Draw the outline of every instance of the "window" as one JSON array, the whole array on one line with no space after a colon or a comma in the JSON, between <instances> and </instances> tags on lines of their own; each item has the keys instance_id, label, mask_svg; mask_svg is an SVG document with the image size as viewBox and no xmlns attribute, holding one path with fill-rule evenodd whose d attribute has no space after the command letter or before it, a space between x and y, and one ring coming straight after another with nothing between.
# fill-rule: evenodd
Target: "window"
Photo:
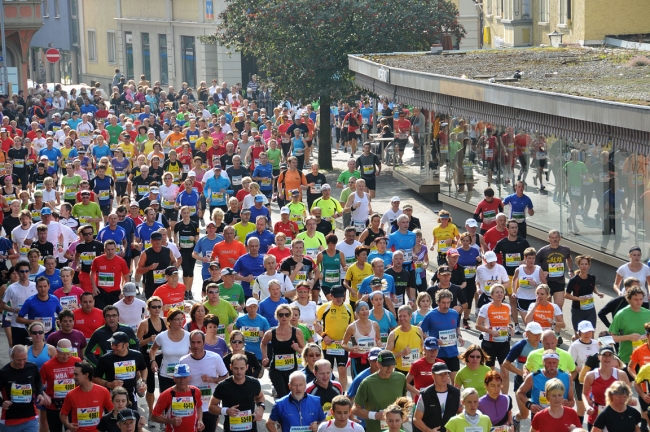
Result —
<instances>
[{"instance_id":1,"label":"window","mask_svg":"<svg viewBox=\"0 0 650 432\"><path fill-rule=\"evenodd\" d=\"M49 17L49 0L43 0L43 17Z\"/></svg>"},{"instance_id":2,"label":"window","mask_svg":"<svg viewBox=\"0 0 650 432\"><path fill-rule=\"evenodd\" d=\"M96 35L96 31L94 30L88 30L88 59L91 61L97 61L97 54Z\"/></svg>"},{"instance_id":3,"label":"window","mask_svg":"<svg viewBox=\"0 0 650 432\"><path fill-rule=\"evenodd\" d=\"M59 0L54 0L54 17L56 18L60 18L60 11L59 4Z\"/></svg>"},{"instance_id":4,"label":"window","mask_svg":"<svg viewBox=\"0 0 650 432\"><path fill-rule=\"evenodd\" d=\"M569 20L571 19L571 0L559 0L559 18L558 22L563 25L567 25Z\"/></svg>"},{"instance_id":5,"label":"window","mask_svg":"<svg viewBox=\"0 0 650 432\"><path fill-rule=\"evenodd\" d=\"M492 4L494 0L487 0L487 15L492 15L493 11L493 4Z\"/></svg>"},{"instance_id":6,"label":"window","mask_svg":"<svg viewBox=\"0 0 650 432\"><path fill-rule=\"evenodd\" d=\"M541 22L548 23L549 21L549 0L541 0L539 4L540 4L540 14L539 21Z\"/></svg>"},{"instance_id":7,"label":"window","mask_svg":"<svg viewBox=\"0 0 650 432\"><path fill-rule=\"evenodd\" d=\"M143 73L147 79L151 80L151 55L150 48L149 33L141 33L142 53Z\"/></svg>"},{"instance_id":8,"label":"window","mask_svg":"<svg viewBox=\"0 0 650 432\"><path fill-rule=\"evenodd\" d=\"M507 20L512 20L513 18L513 0L505 0L503 6L504 7L503 12L503 18Z\"/></svg>"},{"instance_id":9,"label":"window","mask_svg":"<svg viewBox=\"0 0 650 432\"><path fill-rule=\"evenodd\" d=\"M127 80L134 78L133 47L132 42L132 32L124 32L125 40L126 65L126 76Z\"/></svg>"},{"instance_id":10,"label":"window","mask_svg":"<svg viewBox=\"0 0 650 432\"><path fill-rule=\"evenodd\" d=\"M167 35L165 34L158 34L159 42L159 50L160 72L160 78L161 84L168 85L168 68Z\"/></svg>"},{"instance_id":11,"label":"window","mask_svg":"<svg viewBox=\"0 0 650 432\"><path fill-rule=\"evenodd\" d=\"M110 31L108 32L107 33L107 58L109 63L116 63L116 36L115 32Z\"/></svg>"},{"instance_id":12,"label":"window","mask_svg":"<svg viewBox=\"0 0 650 432\"><path fill-rule=\"evenodd\" d=\"M183 81L188 83L188 87L196 87L196 69L195 46L195 37L191 36L181 36L182 53Z\"/></svg>"},{"instance_id":13,"label":"window","mask_svg":"<svg viewBox=\"0 0 650 432\"><path fill-rule=\"evenodd\" d=\"M77 18L78 8L78 4L77 0L70 0L70 14L72 18Z\"/></svg>"}]
</instances>

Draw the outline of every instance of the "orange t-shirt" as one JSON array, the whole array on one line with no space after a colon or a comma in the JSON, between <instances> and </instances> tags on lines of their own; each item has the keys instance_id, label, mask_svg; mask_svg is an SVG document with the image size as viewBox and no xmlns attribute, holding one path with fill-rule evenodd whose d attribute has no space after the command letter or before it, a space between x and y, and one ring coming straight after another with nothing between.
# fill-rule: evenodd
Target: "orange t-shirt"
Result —
<instances>
[{"instance_id":1,"label":"orange t-shirt","mask_svg":"<svg viewBox=\"0 0 650 432\"><path fill-rule=\"evenodd\" d=\"M487 309L487 317L489 321L490 329L499 330L500 332L505 330L507 332L510 321L510 308L508 305L504 304L498 307L491 303ZM490 341L494 341L496 337L489 335Z\"/></svg>"},{"instance_id":2,"label":"orange t-shirt","mask_svg":"<svg viewBox=\"0 0 650 432\"><path fill-rule=\"evenodd\" d=\"M650 350L648 347L647 342L634 350L630 358L631 360L635 362L641 367L650 363Z\"/></svg>"},{"instance_id":3,"label":"orange t-shirt","mask_svg":"<svg viewBox=\"0 0 650 432\"><path fill-rule=\"evenodd\" d=\"M284 185L284 194L287 200L291 200L291 195L290 191L294 189L298 189L300 193L300 201L302 201L302 190L300 186L307 186L306 176L299 169L294 172L288 170L281 173L278 177L278 185Z\"/></svg>"},{"instance_id":4,"label":"orange t-shirt","mask_svg":"<svg viewBox=\"0 0 650 432\"><path fill-rule=\"evenodd\" d=\"M232 243L228 244L224 241L217 243L213 248L211 259L219 262L222 269L226 267L230 267L232 268L239 257L247 253L246 248L240 241L234 240Z\"/></svg>"},{"instance_id":5,"label":"orange t-shirt","mask_svg":"<svg viewBox=\"0 0 650 432\"><path fill-rule=\"evenodd\" d=\"M66 416L72 413L72 423L79 424L78 432L95 432L102 416L107 412L113 410L113 405L109 391L104 387L94 384L91 392L85 392L79 387L76 388L69 392L65 399L60 412Z\"/></svg>"},{"instance_id":6,"label":"orange t-shirt","mask_svg":"<svg viewBox=\"0 0 650 432\"><path fill-rule=\"evenodd\" d=\"M533 320L542 326L543 329L550 329L554 321L555 313L554 304L549 302L546 306L538 305L535 311Z\"/></svg>"},{"instance_id":7,"label":"orange t-shirt","mask_svg":"<svg viewBox=\"0 0 650 432\"><path fill-rule=\"evenodd\" d=\"M181 132L177 133L173 132L168 135L167 140L170 146L170 147L175 148L180 141L186 138L185 134Z\"/></svg>"},{"instance_id":8,"label":"orange t-shirt","mask_svg":"<svg viewBox=\"0 0 650 432\"><path fill-rule=\"evenodd\" d=\"M186 288L184 284L179 283L175 289L166 283L160 286L154 291L153 295L161 298L163 303L163 311L164 317L167 317L168 313L171 308L184 308L184 297Z\"/></svg>"}]
</instances>

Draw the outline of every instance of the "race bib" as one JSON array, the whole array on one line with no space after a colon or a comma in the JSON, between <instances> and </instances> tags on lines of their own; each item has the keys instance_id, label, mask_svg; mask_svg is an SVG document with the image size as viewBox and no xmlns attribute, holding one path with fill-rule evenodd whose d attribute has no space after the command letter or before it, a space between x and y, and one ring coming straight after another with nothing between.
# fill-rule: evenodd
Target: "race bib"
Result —
<instances>
[{"instance_id":1,"label":"race bib","mask_svg":"<svg viewBox=\"0 0 650 432\"><path fill-rule=\"evenodd\" d=\"M475 277L476 273L476 266L465 266L464 272L465 274L466 279L473 278Z\"/></svg>"},{"instance_id":2,"label":"race bib","mask_svg":"<svg viewBox=\"0 0 650 432\"><path fill-rule=\"evenodd\" d=\"M364 221L353 221L353 224L355 229L357 233L361 233L365 230L366 226L366 222Z\"/></svg>"},{"instance_id":3,"label":"race bib","mask_svg":"<svg viewBox=\"0 0 650 432\"><path fill-rule=\"evenodd\" d=\"M201 399L204 404L207 403L208 405L212 395L212 388L207 384L200 384L196 386L200 391L201 393Z\"/></svg>"},{"instance_id":4,"label":"race bib","mask_svg":"<svg viewBox=\"0 0 650 432\"><path fill-rule=\"evenodd\" d=\"M66 186L64 195L65 199L67 199L72 200L76 198L77 188L73 186Z\"/></svg>"},{"instance_id":5,"label":"race bib","mask_svg":"<svg viewBox=\"0 0 650 432\"><path fill-rule=\"evenodd\" d=\"M536 151L536 159L538 160L542 160L546 159L546 153L542 151L538 151L537 153Z\"/></svg>"},{"instance_id":6,"label":"race bib","mask_svg":"<svg viewBox=\"0 0 650 432\"><path fill-rule=\"evenodd\" d=\"M360 337L357 341L357 345L359 349L359 353L365 353L369 352L369 350L375 346L375 341L373 338L367 337Z\"/></svg>"},{"instance_id":7,"label":"race bib","mask_svg":"<svg viewBox=\"0 0 650 432\"><path fill-rule=\"evenodd\" d=\"M14 403L31 403L32 401L33 392L31 384L22 384L12 383L11 388L11 401Z\"/></svg>"},{"instance_id":8,"label":"race bib","mask_svg":"<svg viewBox=\"0 0 650 432\"><path fill-rule=\"evenodd\" d=\"M581 187L579 186L571 186L570 188L570 192L571 196L578 197L582 196L581 195Z\"/></svg>"},{"instance_id":9,"label":"race bib","mask_svg":"<svg viewBox=\"0 0 650 432\"><path fill-rule=\"evenodd\" d=\"M116 175L117 181L122 182L126 181L126 172L116 172Z\"/></svg>"},{"instance_id":10,"label":"race bib","mask_svg":"<svg viewBox=\"0 0 650 432\"><path fill-rule=\"evenodd\" d=\"M485 155L487 159L489 159L493 158L494 152L494 150L492 149L486 149L485 151Z\"/></svg>"},{"instance_id":11,"label":"race bib","mask_svg":"<svg viewBox=\"0 0 650 432\"><path fill-rule=\"evenodd\" d=\"M178 396L172 398L172 417L188 417L193 415L195 410L194 401L192 396Z\"/></svg>"},{"instance_id":12,"label":"race bib","mask_svg":"<svg viewBox=\"0 0 650 432\"><path fill-rule=\"evenodd\" d=\"M99 194L99 200L109 200L110 196L110 191L108 190L100 190L98 196Z\"/></svg>"},{"instance_id":13,"label":"race bib","mask_svg":"<svg viewBox=\"0 0 650 432\"><path fill-rule=\"evenodd\" d=\"M451 347L456 346L457 342L457 335L455 329L448 330L439 330L439 337L440 347Z\"/></svg>"},{"instance_id":14,"label":"race bib","mask_svg":"<svg viewBox=\"0 0 650 432\"><path fill-rule=\"evenodd\" d=\"M190 215L195 215L197 213L197 209L196 206L188 206L189 212L190 210Z\"/></svg>"},{"instance_id":15,"label":"race bib","mask_svg":"<svg viewBox=\"0 0 650 432\"><path fill-rule=\"evenodd\" d=\"M590 295L588 298L580 300L580 309L583 310L590 310L594 308L594 306L595 308L593 295Z\"/></svg>"},{"instance_id":16,"label":"race bib","mask_svg":"<svg viewBox=\"0 0 650 432\"><path fill-rule=\"evenodd\" d=\"M599 173L599 181L604 183L605 182L609 182L610 178L609 172L603 172Z\"/></svg>"},{"instance_id":17,"label":"race bib","mask_svg":"<svg viewBox=\"0 0 650 432\"><path fill-rule=\"evenodd\" d=\"M232 184L235 186L240 186L242 183L242 176L235 176L233 177L232 178Z\"/></svg>"},{"instance_id":18,"label":"race bib","mask_svg":"<svg viewBox=\"0 0 650 432\"><path fill-rule=\"evenodd\" d=\"M134 379L136 374L136 369L135 360L130 360L126 361L114 362L115 379L123 380Z\"/></svg>"},{"instance_id":19,"label":"race bib","mask_svg":"<svg viewBox=\"0 0 650 432\"><path fill-rule=\"evenodd\" d=\"M404 263L407 264L412 262L413 260L413 254L412 250L408 250L408 251L403 250L404 259Z\"/></svg>"},{"instance_id":20,"label":"race bib","mask_svg":"<svg viewBox=\"0 0 650 432\"><path fill-rule=\"evenodd\" d=\"M386 345L389 334L387 333L380 333L380 335L382 346L383 348Z\"/></svg>"},{"instance_id":21,"label":"race bib","mask_svg":"<svg viewBox=\"0 0 650 432\"><path fill-rule=\"evenodd\" d=\"M193 248L194 244L193 240L190 239L191 236L179 236L179 246L182 248Z\"/></svg>"},{"instance_id":22,"label":"race bib","mask_svg":"<svg viewBox=\"0 0 650 432\"><path fill-rule=\"evenodd\" d=\"M485 224L489 224L495 221L496 219L496 211L494 210L488 210L483 213L483 221Z\"/></svg>"},{"instance_id":23,"label":"race bib","mask_svg":"<svg viewBox=\"0 0 650 432\"><path fill-rule=\"evenodd\" d=\"M374 165L363 165L363 174L368 175L372 175L374 172Z\"/></svg>"},{"instance_id":24,"label":"race bib","mask_svg":"<svg viewBox=\"0 0 650 432\"><path fill-rule=\"evenodd\" d=\"M520 262L521 262L521 258L519 253L516 253L512 254L505 254L505 258L506 266L508 267L519 266Z\"/></svg>"},{"instance_id":25,"label":"race bib","mask_svg":"<svg viewBox=\"0 0 650 432\"><path fill-rule=\"evenodd\" d=\"M99 407L89 407L87 408L77 408L77 422L79 427L94 427L98 425L100 421L102 413Z\"/></svg>"},{"instance_id":26,"label":"race bib","mask_svg":"<svg viewBox=\"0 0 650 432\"><path fill-rule=\"evenodd\" d=\"M345 355L345 351L339 342L335 341L325 347L326 354L336 356L341 356Z\"/></svg>"},{"instance_id":27,"label":"race bib","mask_svg":"<svg viewBox=\"0 0 650 432\"><path fill-rule=\"evenodd\" d=\"M496 336L493 336L492 339L495 342L507 342L509 335L509 331L508 327L494 327L494 330L498 331L500 335Z\"/></svg>"},{"instance_id":28,"label":"race bib","mask_svg":"<svg viewBox=\"0 0 650 432\"><path fill-rule=\"evenodd\" d=\"M451 239L443 239L438 241L438 252L441 253L446 253L449 249L451 245Z\"/></svg>"},{"instance_id":29,"label":"race bib","mask_svg":"<svg viewBox=\"0 0 650 432\"><path fill-rule=\"evenodd\" d=\"M549 405L549 403L545 393L545 391L540 391L539 398L539 404L544 407L550 406Z\"/></svg>"},{"instance_id":30,"label":"race bib","mask_svg":"<svg viewBox=\"0 0 650 432\"><path fill-rule=\"evenodd\" d=\"M102 272L98 272L98 280L97 285L100 287L113 287L115 284L115 277L114 273Z\"/></svg>"},{"instance_id":31,"label":"race bib","mask_svg":"<svg viewBox=\"0 0 650 432\"><path fill-rule=\"evenodd\" d=\"M647 339L646 338L636 341L632 341L632 343L633 349L635 349L641 346L642 346L647 343Z\"/></svg>"},{"instance_id":32,"label":"race bib","mask_svg":"<svg viewBox=\"0 0 650 432\"><path fill-rule=\"evenodd\" d=\"M80 257L82 264L90 266L95 258L96 258L96 253L94 252L84 252L80 254Z\"/></svg>"},{"instance_id":33,"label":"race bib","mask_svg":"<svg viewBox=\"0 0 650 432\"><path fill-rule=\"evenodd\" d=\"M53 329L53 321L52 317L35 317L34 320L42 322L45 328L44 330L46 335Z\"/></svg>"},{"instance_id":34,"label":"race bib","mask_svg":"<svg viewBox=\"0 0 650 432\"><path fill-rule=\"evenodd\" d=\"M212 201L223 201L224 197L224 194L220 192L213 192L212 191L211 196Z\"/></svg>"},{"instance_id":35,"label":"race bib","mask_svg":"<svg viewBox=\"0 0 650 432\"><path fill-rule=\"evenodd\" d=\"M73 390L75 387L75 383L74 379L55 379L54 382L54 399L61 399L65 398L69 391Z\"/></svg>"},{"instance_id":36,"label":"race bib","mask_svg":"<svg viewBox=\"0 0 650 432\"><path fill-rule=\"evenodd\" d=\"M521 223L525 221L525 216L524 212L512 212L512 218L516 220L519 223Z\"/></svg>"},{"instance_id":37,"label":"race bib","mask_svg":"<svg viewBox=\"0 0 650 432\"><path fill-rule=\"evenodd\" d=\"M21 169L25 167L25 160L23 159L14 159L14 168Z\"/></svg>"},{"instance_id":38,"label":"race bib","mask_svg":"<svg viewBox=\"0 0 650 432\"><path fill-rule=\"evenodd\" d=\"M241 329L244 335L245 341L245 342L258 343L260 339L260 328L258 327L253 327L245 326Z\"/></svg>"},{"instance_id":39,"label":"race bib","mask_svg":"<svg viewBox=\"0 0 650 432\"><path fill-rule=\"evenodd\" d=\"M221 324L220 323L217 329L217 335L225 335L225 325Z\"/></svg>"},{"instance_id":40,"label":"race bib","mask_svg":"<svg viewBox=\"0 0 650 432\"><path fill-rule=\"evenodd\" d=\"M402 357L402 366L408 366L410 367L414 362L420 358L420 354L418 349L412 348L410 354L403 356Z\"/></svg>"},{"instance_id":41,"label":"race bib","mask_svg":"<svg viewBox=\"0 0 650 432\"><path fill-rule=\"evenodd\" d=\"M324 279L325 283L340 283L340 270L329 269L325 269L324 272Z\"/></svg>"},{"instance_id":42,"label":"race bib","mask_svg":"<svg viewBox=\"0 0 650 432\"><path fill-rule=\"evenodd\" d=\"M164 369L164 375L169 377L173 377L174 372L175 368L179 363L178 362L174 362L172 363L167 363L166 367Z\"/></svg>"},{"instance_id":43,"label":"race bib","mask_svg":"<svg viewBox=\"0 0 650 432\"><path fill-rule=\"evenodd\" d=\"M137 190L139 195L143 195L149 192L149 186L147 185L138 185Z\"/></svg>"},{"instance_id":44,"label":"race bib","mask_svg":"<svg viewBox=\"0 0 650 432\"><path fill-rule=\"evenodd\" d=\"M59 299L62 308L65 309L73 311L79 308L77 296L64 296Z\"/></svg>"},{"instance_id":45,"label":"race bib","mask_svg":"<svg viewBox=\"0 0 650 432\"><path fill-rule=\"evenodd\" d=\"M153 270L153 274L154 284L158 285L161 284L165 283L165 270Z\"/></svg>"},{"instance_id":46,"label":"race bib","mask_svg":"<svg viewBox=\"0 0 650 432\"><path fill-rule=\"evenodd\" d=\"M244 431L253 429L252 428L254 418L251 410L247 410L245 411L240 411L237 416L229 416L230 430L233 431Z\"/></svg>"},{"instance_id":47,"label":"race bib","mask_svg":"<svg viewBox=\"0 0 650 432\"><path fill-rule=\"evenodd\" d=\"M550 263L548 264L548 268L549 276L552 277L563 277L565 272L564 263Z\"/></svg>"},{"instance_id":48,"label":"race bib","mask_svg":"<svg viewBox=\"0 0 650 432\"><path fill-rule=\"evenodd\" d=\"M21 257L26 257L28 252L29 252L30 248L26 246L21 246L19 249L19 250Z\"/></svg>"},{"instance_id":49,"label":"race bib","mask_svg":"<svg viewBox=\"0 0 650 432\"><path fill-rule=\"evenodd\" d=\"M320 184L313 184L315 185L311 187L310 190L312 194L317 194L321 193L321 189L322 185Z\"/></svg>"},{"instance_id":50,"label":"race bib","mask_svg":"<svg viewBox=\"0 0 650 432\"><path fill-rule=\"evenodd\" d=\"M274 365L276 370L281 371L287 371L295 369L295 360L293 354L276 354L274 357Z\"/></svg>"},{"instance_id":51,"label":"race bib","mask_svg":"<svg viewBox=\"0 0 650 432\"><path fill-rule=\"evenodd\" d=\"M175 201L163 198L162 204L163 208L168 209L174 209L175 205Z\"/></svg>"},{"instance_id":52,"label":"race bib","mask_svg":"<svg viewBox=\"0 0 650 432\"><path fill-rule=\"evenodd\" d=\"M270 187L271 185L272 179L270 178L262 178L261 183L261 187Z\"/></svg>"}]
</instances>

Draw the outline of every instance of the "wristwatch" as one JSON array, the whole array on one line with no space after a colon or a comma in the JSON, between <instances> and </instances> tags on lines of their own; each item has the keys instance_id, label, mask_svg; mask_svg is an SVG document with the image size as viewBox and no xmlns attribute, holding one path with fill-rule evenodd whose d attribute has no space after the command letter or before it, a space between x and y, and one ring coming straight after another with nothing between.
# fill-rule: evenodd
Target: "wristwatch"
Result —
<instances>
[{"instance_id":1,"label":"wristwatch","mask_svg":"<svg viewBox=\"0 0 650 432\"><path fill-rule=\"evenodd\" d=\"M265 409L265 404L262 402L260 402L256 404L257 407L261 407Z\"/></svg>"}]
</instances>

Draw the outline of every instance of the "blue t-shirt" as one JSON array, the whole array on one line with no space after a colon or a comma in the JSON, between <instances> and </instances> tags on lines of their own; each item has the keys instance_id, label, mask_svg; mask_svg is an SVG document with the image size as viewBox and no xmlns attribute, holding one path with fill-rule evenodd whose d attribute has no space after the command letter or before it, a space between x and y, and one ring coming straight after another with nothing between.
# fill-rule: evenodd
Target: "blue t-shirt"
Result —
<instances>
[{"instance_id":1,"label":"blue t-shirt","mask_svg":"<svg viewBox=\"0 0 650 432\"><path fill-rule=\"evenodd\" d=\"M7 256L9 251L13 246L13 245L12 241L5 237L0 237L0 255ZM4 265L7 261L7 258L4 258L0 260L0 264Z\"/></svg>"},{"instance_id":2,"label":"blue t-shirt","mask_svg":"<svg viewBox=\"0 0 650 432\"><path fill-rule=\"evenodd\" d=\"M54 291L55 291L63 286L62 280L60 276L60 269L55 269L53 275L47 275L45 271L42 272L36 275L35 279L42 276L46 277L50 283L49 294L53 295Z\"/></svg>"},{"instance_id":3,"label":"blue t-shirt","mask_svg":"<svg viewBox=\"0 0 650 432\"><path fill-rule=\"evenodd\" d=\"M204 190L204 194L210 206L223 206L227 204L227 197L226 193L221 194L221 189L228 191L230 184L230 180L221 176L214 176L209 179L206 183ZM215 195L212 195L214 191Z\"/></svg>"},{"instance_id":4,"label":"blue t-shirt","mask_svg":"<svg viewBox=\"0 0 650 432\"><path fill-rule=\"evenodd\" d=\"M158 222L154 222L151 227L145 223L140 224L136 229L135 236L139 239L144 243L150 243L151 235L154 232L162 228L164 228L162 224Z\"/></svg>"},{"instance_id":5,"label":"blue t-shirt","mask_svg":"<svg viewBox=\"0 0 650 432\"><path fill-rule=\"evenodd\" d=\"M201 237L194 247L194 251L198 254L203 257L207 256L211 256L214 246L218 243L224 240L223 236L221 234L217 234L215 239L210 239L206 236ZM202 262L202 276L204 280L211 277L209 270L209 263Z\"/></svg>"},{"instance_id":6,"label":"blue t-shirt","mask_svg":"<svg viewBox=\"0 0 650 432\"><path fill-rule=\"evenodd\" d=\"M391 275L384 273L384 276L381 278L386 280L387 284L386 290L381 289L384 295L388 295L395 294L395 288L394 279ZM372 291L370 284L373 278L375 278L374 274L364 278L359 288L359 294L370 294Z\"/></svg>"},{"instance_id":7,"label":"blue t-shirt","mask_svg":"<svg viewBox=\"0 0 650 432\"><path fill-rule=\"evenodd\" d=\"M121 163L117 158L113 158L111 162L113 168L116 173L122 173L126 174L121 178L116 174L117 182L123 183L128 181L128 176L127 178L126 172L130 166L130 160L124 157Z\"/></svg>"},{"instance_id":8,"label":"blue t-shirt","mask_svg":"<svg viewBox=\"0 0 650 432\"><path fill-rule=\"evenodd\" d=\"M91 179L91 186L93 191L98 197L98 202L100 206L106 206L110 205L110 189L114 182L112 178L105 175L103 179L98 176Z\"/></svg>"},{"instance_id":9,"label":"blue t-shirt","mask_svg":"<svg viewBox=\"0 0 650 432\"><path fill-rule=\"evenodd\" d=\"M121 227L125 232L125 237L127 240L127 249L125 252L125 257L131 257L131 249L130 244L135 233L136 226L134 221L130 218L126 217L123 221L118 221L117 225Z\"/></svg>"},{"instance_id":10,"label":"blue t-shirt","mask_svg":"<svg viewBox=\"0 0 650 432\"><path fill-rule=\"evenodd\" d=\"M270 326L268 320L259 314L253 320L247 315L240 316L235 323L235 328L242 330L245 334L245 349L255 354L258 360L262 361L262 354L260 344L262 337L262 333L270 329ZM250 336L246 336L246 330L256 330L260 332L258 337ZM244 329L244 327L248 328L250 329Z\"/></svg>"},{"instance_id":11,"label":"blue t-shirt","mask_svg":"<svg viewBox=\"0 0 650 432\"><path fill-rule=\"evenodd\" d=\"M409 230L406 234L402 234L399 230L390 234L388 240L387 248L395 247L395 250L400 250L405 252L404 264L412 264L412 251L415 246L416 242L416 234Z\"/></svg>"},{"instance_id":12,"label":"blue t-shirt","mask_svg":"<svg viewBox=\"0 0 650 432\"><path fill-rule=\"evenodd\" d=\"M288 304L287 300L281 297L278 302L274 302L271 298L272 297L268 297L259 303L259 308L258 313L264 317L268 322L271 327L275 327L279 324L275 316L275 312L278 306L282 304Z\"/></svg>"},{"instance_id":13,"label":"blue t-shirt","mask_svg":"<svg viewBox=\"0 0 650 432\"><path fill-rule=\"evenodd\" d=\"M82 122L82 120L81 118L73 119L75 118L71 118L67 121L69 128L70 126L71 130L76 130L78 125Z\"/></svg>"},{"instance_id":14,"label":"blue t-shirt","mask_svg":"<svg viewBox=\"0 0 650 432\"><path fill-rule=\"evenodd\" d=\"M256 221L257 217L260 216L264 216L266 217L268 222L272 221L271 220L271 214L269 210L269 209L264 206L258 209L257 207L253 206L249 208L249 209L251 213L250 217L250 221Z\"/></svg>"},{"instance_id":15,"label":"blue t-shirt","mask_svg":"<svg viewBox=\"0 0 650 432\"><path fill-rule=\"evenodd\" d=\"M111 239L115 241L117 246L117 252L118 254L122 252L122 241L126 239L126 232L123 228L118 225L114 231L108 225L99 230L96 239L103 243L108 240Z\"/></svg>"},{"instance_id":16,"label":"blue t-shirt","mask_svg":"<svg viewBox=\"0 0 650 432\"><path fill-rule=\"evenodd\" d=\"M251 233L247 234L246 239L246 245L249 238L258 238L260 242L260 247L259 254L266 254L269 248L273 245L275 240L275 236L269 231L265 229L261 234L256 230Z\"/></svg>"},{"instance_id":17,"label":"blue t-shirt","mask_svg":"<svg viewBox=\"0 0 650 432\"><path fill-rule=\"evenodd\" d=\"M305 147L303 140L300 138L293 137L291 140L293 146L292 155L297 157L298 156L303 156Z\"/></svg>"},{"instance_id":18,"label":"blue t-shirt","mask_svg":"<svg viewBox=\"0 0 650 432\"><path fill-rule=\"evenodd\" d=\"M481 264L477 262L476 258L480 256L480 252L474 247L470 247L468 251L466 251L462 248L458 248L459 258L458 264L465 268L470 267L476 267Z\"/></svg>"},{"instance_id":19,"label":"blue t-shirt","mask_svg":"<svg viewBox=\"0 0 650 432\"><path fill-rule=\"evenodd\" d=\"M392 265L392 260L393 252L387 250L382 254L378 253L378 251L374 250L376 251L371 251L368 257L367 262L371 263L374 258L381 258L383 261L386 268L390 265Z\"/></svg>"},{"instance_id":20,"label":"blue t-shirt","mask_svg":"<svg viewBox=\"0 0 650 432\"><path fill-rule=\"evenodd\" d=\"M100 159L102 157L111 157L111 151L109 146L105 144L101 146L98 145L94 146L92 150L92 154L96 159Z\"/></svg>"},{"instance_id":21,"label":"blue t-shirt","mask_svg":"<svg viewBox=\"0 0 650 432\"><path fill-rule=\"evenodd\" d=\"M260 177L272 179L273 173L273 169L272 164L268 163L265 165L260 164L256 165L252 175L253 178ZM270 191L273 187L270 181L266 184L262 181L257 181L260 185L260 190L265 191Z\"/></svg>"},{"instance_id":22,"label":"blue t-shirt","mask_svg":"<svg viewBox=\"0 0 650 432\"><path fill-rule=\"evenodd\" d=\"M360 112L362 116L362 119L363 123L370 125L372 124L373 116L373 112L374 112L372 108L365 108L365 107L360 109Z\"/></svg>"},{"instance_id":23,"label":"blue t-shirt","mask_svg":"<svg viewBox=\"0 0 650 432\"><path fill-rule=\"evenodd\" d=\"M377 320L374 316L371 309L369 317L371 321L377 322L380 328L380 332L382 340L384 344L391 330L398 326L395 317L391 312L384 308L384 314L381 320Z\"/></svg>"},{"instance_id":24,"label":"blue t-shirt","mask_svg":"<svg viewBox=\"0 0 650 432\"><path fill-rule=\"evenodd\" d=\"M194 151L196 142L198 140L200 133L199 129L197 128L193 133L189 128L186 132L186 137L190 144L192 150Z\"/></svg>"},{"instance_id":25,"label":"blue t-shirt","mask_svg":"<svg viewBox=\"0 0 650 432\"><path fill-rule=\"evenodd\" d=\"M449 342L449 346L445 346L445 340L451 341L456 339L456 330L460 325L459 315L458 312L450 308L447 313L441 313L437 307L427 314L420 326L427 336L432 336L438 338L440 347L438 357L443 358L457 357L459 355L457 343L453 343Z\"/></svg>"},{"instance_id":26,"label":"blue t-shirt","mask_svg":"<svg viewBox=\"0 0 650 432\"><path fill-rule=\"evenodd\" d=\"M514 344L507 355L506 360L508 360L512 363L516 363L517 366L521 368L525 365L528 356L530 352L541 347L541 340L537 347L534 347L528 343L528 340L524 339Z\"/></svg>"},{"instance_id":27,"label":"blue t-shirt","mask_svg":"<svg viewBox=\"0 0 650 432\"><path fill-rule=\"evenodd\" d=\"M504 199L503 204L511 206L511 212L510 217L516 220L520 223L525 222L526 216L526 208L533 209L533 204L530 198L526 194L521 197L514 193L509 195Z\"/></svg>"},{"instance_id":28,"label":"blue t-shirt","mask_svg":"<svg viewBox=\"0 0 650 432\"><path fill-rule=\"evenodd\" d=\"M237 260L233 268L239 274L244 277L251 275L256 277L265 272L263 261L264 257L262 256L260 250L260 254L256 257L253 257L249 254L242 255ZM252 297L252 290L249 282L241 281L241 284L246 298Z\"/></svg>"},{"instance_id":29,"label":"blue t-shirt","mask_svg":"<svg viewBox=\"0 0 650 432\"><path fill-rule=\"evenodd\" d=\"M197 209L198 211L198 205L200 197L198 192L193 190L189 193L185 190L179 194L176 198L176 202L181 206L190 206L190 216L194 216L198 214ZM191 210L193 207L194 211Z\"/></svg>"},{"instance_id":30,"label":"blue t-shirt","mask_svg":"<svg viewBox=\"0 0 650 432\"><path fill-rule=\"evenodd\" d=\"M46 301L39 300L38 295L33 295L26 300L20 310L18 315L25 318L37 320L42 320L45 326L45 334L52 332L55 328L57 315L62 309L58 298L52 295L49 295Z\"/></svg>"},{"instance_id":31,"label":"blue t-shirt","mask_svg":"<svg viewBox=\"0 0 650 432\"><path fill-rule=\"evenodd\" d=\"M59 169L57 164L59 160L63 158L63 156L59 149L55 148L50 149L44 148L39 151L39 157L44 155L47 156L49 162L47 166L47 170L49 174L53 174Z\"/></svg>"}]
</instances>

